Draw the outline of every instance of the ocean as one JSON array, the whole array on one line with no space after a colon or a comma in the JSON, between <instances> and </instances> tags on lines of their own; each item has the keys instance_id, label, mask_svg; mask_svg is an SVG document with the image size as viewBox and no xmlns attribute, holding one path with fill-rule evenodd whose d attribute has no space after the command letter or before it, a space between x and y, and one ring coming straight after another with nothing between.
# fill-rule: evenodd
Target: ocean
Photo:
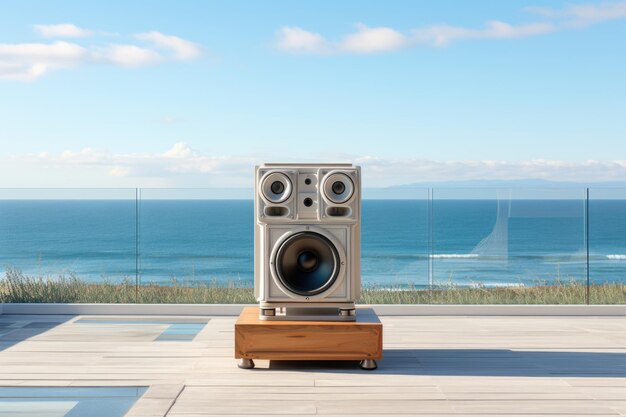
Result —
<instances>
[{"instance_id":1,"label":"ocean","mask_svg":"<svg viewBox=\"0 0 626 417\"><path fill-rule=\"evenodd\" d=\"M528 286L565 281L586 282L588 262L591 282L626 282L626 200L590 200L587 207L584 200L553 199L535 200L424 199L420 200L364 200L362 212L362 278L364 286L425 288L432 285L482 286ZM197 285L198 281L215 285L253 286L253 202L246 200L144 200L137 204L134 199L122 200L10 200L0 200L0 272L13 267L28 275L52 277L74 275L85 280L117 282L123 279L138 280L142 283Z\"/></svg>"}]
</instances>

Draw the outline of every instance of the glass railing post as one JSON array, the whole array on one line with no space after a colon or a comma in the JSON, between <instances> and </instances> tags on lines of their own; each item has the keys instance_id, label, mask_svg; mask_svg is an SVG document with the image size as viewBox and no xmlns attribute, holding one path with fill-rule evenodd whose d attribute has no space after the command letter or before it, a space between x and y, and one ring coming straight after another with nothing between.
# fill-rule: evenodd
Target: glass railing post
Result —
<instances>
[{"instance_id":1,"label":"glass railing post","mask_svg":"<svg viewBox=\"0 0 626 417\"><path fill-rule=\"evenodd\" d=\"M139 203L140 193L139 188L135 188L135 303L138 303L139 281L139 229Z\"/></svg>"},{"instance_id":2,"label":"glass railing post","mask_svg":"<svg viewBox=\"0 0 626 417\"><path fill-rule=\"evenodd\" d=\"M590 262L589 227L589 188L585 188L585 237L586 259L586 285L585 300L586 304L590 304Z\"/></svg>"},{"instance_id":3,"label":"glass railing post","mask_svg":"<svg viewBox=\"0 0 626 417\"><path fill-rule=\"evenodd\" d=\"M433 237L433 188L429 188L428 191L428 220L428 282L429 290L432 290L434 281L433 278L433 244L434 246Z\"/></svg>"}]
</instances>

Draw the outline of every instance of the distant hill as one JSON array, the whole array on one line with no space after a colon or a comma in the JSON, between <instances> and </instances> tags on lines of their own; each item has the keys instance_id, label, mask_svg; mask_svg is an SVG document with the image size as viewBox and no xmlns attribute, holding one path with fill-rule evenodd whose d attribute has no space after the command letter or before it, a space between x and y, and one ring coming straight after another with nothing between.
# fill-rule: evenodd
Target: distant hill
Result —
<instances>
[{"instance_id":1,"label":"distant hill","mask_svg":"<svg viewBox=\"0 0 626 417\"><path fill-rule=\"evenodd\" d=\"M534 187L541 188L573 188L616 187L626 187L626 181L583 182L563 181L558 181L538 179L492 180L486 179L480 180L465 180L419 182L388 187L385 188L418 188L422 187L429 188L449 188L478 187L515 188L519 187L530 188Z\"/></svg>"},{"instance_id":2,"label":"distant hill","mask_svg":"<svg viewBox=\"0 0 626 417\"><path fill-rule=\"evenodd\" d=\"M626 181L587 182L555 181L538 179L490 180L484 180L467 180L419 182L388 187L372 188L364 187L363 196L366 199L424 199L428 197L428 190L432 189L435 198L479 198L487 196L492 199L491 195L499 189L515 191L514 195L518 198L562 198L582 198L585 188L600 189L622 188L624 190L608 191L603 193L604 198L626 198ZM549 190L562 190L560 194Z\"/></svg>"}]
</instances>

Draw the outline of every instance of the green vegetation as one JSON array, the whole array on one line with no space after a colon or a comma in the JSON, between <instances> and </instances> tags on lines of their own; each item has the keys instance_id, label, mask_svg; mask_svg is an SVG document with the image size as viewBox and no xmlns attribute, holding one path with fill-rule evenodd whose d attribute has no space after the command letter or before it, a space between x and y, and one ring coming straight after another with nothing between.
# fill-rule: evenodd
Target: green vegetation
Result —
<instances>
[{"instance_id":1,"label":"green vegetation","mask_svg":"<svg viewBox=\"0 0 626 417\"><path fill-rule=\"evenodd\" d=\"M230 287L221 287L209 285L200 285L193 287L179 285L175 280L167 286L151 284L136 286L134 280L125 279L120 282L105 281L98 283L87 282L73 275L59 277L55 279L49 279L38 277L29 277L16 270L7 270L4 280L0 280L0 301L19 303L136 303L222 304L255 303L252 288Z\"/></svg>"},{"instance_id":2,"label":"green vegetation","mask_svg":"<svg viewBox=\"0 0 626 417\"><path fill-rule=\"evenodd\" d=\"M89 283L73 275L50 279L38 277L29 277L16 270L9 270L0 282L0 301L8 303L176 303L203 304L248 304L255 303L253 289L234 286L221 287L213 285L201 284L192 287L181 285L175 281L166 286L154 284L136 286L134 280L127 280L116 282ZM581 304L585 303L586 285L574 282L559 282L553 285L541 285L530 287L486 288L468 288L451 285L441 286L428 290L409 288L365 288L358 303L367 304ZM626 286L622 284L600 284L589 287L591 304L626 304Z\"/></svg>"},{"instance_id":3,"label":"green vegetation","mask_svg":"<svg viewBox=\"0 0 626 417\"><path fill-rule=\"evenodd\" d=\"M525 287L488 288L482 287L472 288L452 286L442 286L429 290L418 290L404 289L400 290L368 289L363 291L359 302L365 304L586 304L586 285L574 282L560 282L553 285L541 285ZM612 284L591 285L589 289L590 304L626 304L626 286L621 284Z\"/></svg>"}]
</instances>

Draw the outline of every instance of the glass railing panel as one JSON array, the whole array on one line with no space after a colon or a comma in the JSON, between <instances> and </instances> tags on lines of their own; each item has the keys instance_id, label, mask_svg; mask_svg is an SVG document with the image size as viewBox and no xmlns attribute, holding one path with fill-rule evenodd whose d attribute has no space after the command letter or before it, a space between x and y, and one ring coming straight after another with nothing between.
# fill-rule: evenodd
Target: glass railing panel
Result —
<instances>
[{"instance_id":1,"label":"glass railing panel","mask_svg":"<svg viewBox=\"0 0 626 417\"><path fill-rule=\"evenodd\" d=\"M425 188L414 188L408 187L403 189L377 190L366 191L362 204L361 251L362 295L360 303L414 303L425 302L423 290L429 287L428 261L429 247L429 190Z\"/></svg>"},{"instance_id":2,"label":"glass railing panel","mask_svg":"<svg viewBox=\"0 0 626 417\"><path fill-rule=\"evenodd\" d=\"M2 279L0 293L4 302L65 302L84 303L134 302L136 290L136 189L0 189L0 266Z\"/></svg>"},{"instance_id":3,"label":"glass railing panel","mask_svg":"<svg viewBox=\"0 0 626 417\"><path fill-rule=\"evenodd\" d=\"M590 304L626 304L626 188L591 188L589 192L589 272L590 279L589 298Z\"/></svg>"},{"instance_id":4,"label":"glass railing panel","mask_svg":"<svg viewBox=\"0 0 626 417\"><path fill-rule=\"evenodd\" d=\"M399 194L396 190L365 191L362 216L362 303L584 303L587 295L593 304L626 303L626 245L626 189L591 189L588 208L584 189L434 189L430 200L428 189L407 188ZM141 199L136 201L136 189L4 189L0 191L0 297L6 302L135 302L202 303L253 302L253 200L219 200L220 194L211 189L140 189ZM587 245L589 241L589 275L591 287L587 289Z\"/></svg>"},{"instance_id":5,"label":"glass railing panel","mask_svg":"<svg viewBox=\"0 0 626 417\"><path fill-rule=\"evenodd\" d=\"M431 273L433 279L432 302L468 304L480 303L497 304L535 303L540 304L576 304L585 302L586 268L585 189L473 189L441 189L433 190L432 212L433 246Z\"/></svg>"},{"instance_id":6,"label":"glass railing panel","mask_svg":"<svg viewBox=\"0 0 626 417\"><path fill-rule=\"evenodd\" d=\"M218 199L221 194L212 189L140 189L140 232L139 269L140 283L139 302L150 303L253 303L253 253L254 249L253 232L253 200L228 200Z\"/></svg>"}]
</instances>

